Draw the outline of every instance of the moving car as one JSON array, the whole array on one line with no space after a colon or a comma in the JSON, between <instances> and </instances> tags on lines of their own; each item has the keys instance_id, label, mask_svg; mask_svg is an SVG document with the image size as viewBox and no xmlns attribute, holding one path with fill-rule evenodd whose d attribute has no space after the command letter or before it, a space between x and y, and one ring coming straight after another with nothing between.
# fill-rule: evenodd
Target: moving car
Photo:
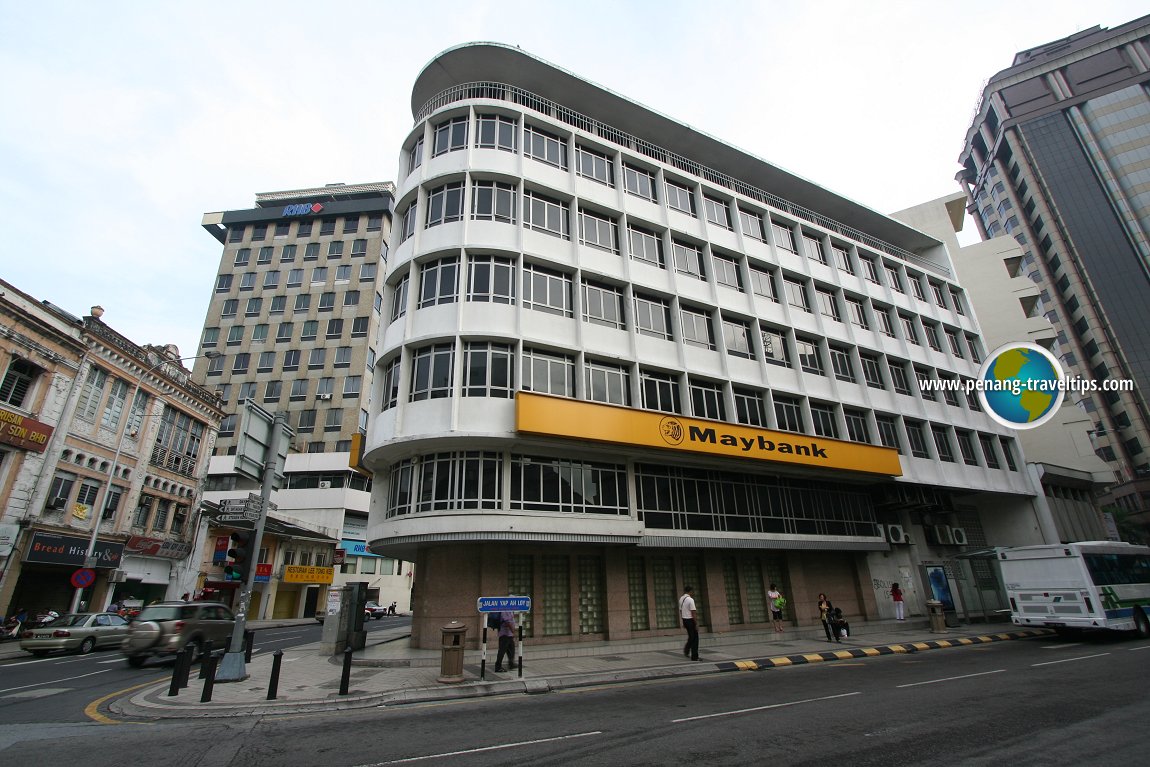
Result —
<instances>
[{"instance_id":1,"label":"moving car","mask_svg":"<svg viewBox=\"0 0 1150 767\"><path fill-rule=\"evenodd\" d=\"M194 659L204 654L206 644L210 641L215 650L225 648L231 637L235 623L231 610L223 603L174 601L158 603L146 606L130 625L121 649L131 667L141 667L150 656L170 656L185 648L190 648Z\"/></svg>"},{"instance_id":2,"label":"moving car","mask_svg":"<svg viewBox=\"0 0 1150 767\"><path fill-rule=\"evenodd\" d=\"M119 647L128 630L128 621L114 613L69 613L60 616L48 623L25 629L21 634L20 648L37 657L42 657L53 651L75 651L85 655L100 647Z\"/></svg>"},{"instance_id":3,"label":"moving car","mask_svg":"<svg viewBox=\"0 0 1150 767\"><path fill-rule=\"evenodd\" d=\"M388 608L373 601L368 601L365 605L365 618L370 617L378 620L379 619L388 614Z\"/></svg>"}]
</instances>

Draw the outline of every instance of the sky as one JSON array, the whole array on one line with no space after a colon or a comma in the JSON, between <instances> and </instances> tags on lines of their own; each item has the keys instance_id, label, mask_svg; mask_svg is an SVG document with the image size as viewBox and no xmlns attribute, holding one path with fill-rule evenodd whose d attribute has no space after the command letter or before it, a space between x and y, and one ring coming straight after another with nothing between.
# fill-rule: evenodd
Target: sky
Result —
<instances>
[{"instance_id":1,"label":"sky","mask_svg":"<svg viewBox=\"0 0 1150 767\"><path fill-rule=\"evenodd\" d=\"M985 80L1011 64L1015 53L1097 25L1113 28L1147 13L1146 0L1011 0L950 2L806 0L726 1L453 2L199 0L195 3L69 0L41 3L0 0L0 207L5 236L0 243L0 277L27 293L81 316L100 304L105 322L138 344L175 344L185 356L196 352L223 247L200 226L204 213L253 207L256 193L350 182L395 181L401 145L413 126L409 95L417 74L439 52L462 43L483 40L518 45L525 51L885 214L958 191L957 159Z\"/></svg>"}]
</instances>

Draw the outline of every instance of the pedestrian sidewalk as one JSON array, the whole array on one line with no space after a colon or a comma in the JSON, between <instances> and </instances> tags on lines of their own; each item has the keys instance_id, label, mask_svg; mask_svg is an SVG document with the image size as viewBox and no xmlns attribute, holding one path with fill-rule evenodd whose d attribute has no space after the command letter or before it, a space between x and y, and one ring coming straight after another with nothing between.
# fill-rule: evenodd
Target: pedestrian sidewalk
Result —
<instances>
[{"instance_id":1,"label":"pedestrian sidewalk","mask_svg":"<svg viewBox=\"0 0 1150 767\"><path fill-rule=\"evenodd\" d=\"M927 620L879 621L853 626L854 634L838 643L829 643L820 627L788 628L785 632L755 631L700 636L700 662L684 659L682 636L534 646L529 638L524 643L522 672L493 672L496 640L490 631L485 678L481 679L481 650L465 651L462 683L440 683L441 650L410 648L408 627L371 632L369 646L352 654L348 695L339 695L343 658L320 655L318 643L294 647L283 652L276 700L266 700L273 663L273 652L258 652L246 666L249 677L242 682L215 683L211 702L200 703L204 683L193 668L189 686L169 697L170 678L128 694L107 706L112 715L157 719L265 715L338 710L512 694L543 693L576 687L698 675L931 650L1047 634L1041 630L1016 630L1009 624L950 627L943 633L931 633Z\"/></svg>"}]
</instances>

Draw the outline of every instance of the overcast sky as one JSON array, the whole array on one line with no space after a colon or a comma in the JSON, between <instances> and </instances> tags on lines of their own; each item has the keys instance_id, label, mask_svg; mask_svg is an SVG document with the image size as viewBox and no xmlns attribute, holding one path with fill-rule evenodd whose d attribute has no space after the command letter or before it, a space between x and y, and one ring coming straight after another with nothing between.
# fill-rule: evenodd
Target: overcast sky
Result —
<instances>
[{"instance_id":1,"label":"overcast sky","mask_svg":"<svg viewBox=\"0 0 1150 767\"><path fill-rule=\"evenodd\" d=\"M120 0L30 3L0 0L0 208L5 236L0 243L0 276L25 292L81 315L102 304L105 322L138 343L176 344L184 355L195 354L222 248L200 225L204 212L254 207L254 193L346 182L395 180L400 145L412 126L409 95L416 75L433 56L459 43L488 40L518 45L526 51L879 211L888 213L956 191L957 158L984 81L1011 64L1014 53L1094 26L1115 27L1147 13L1146 1L1082 0L931 2L927 1L605 2L309 2L127 2Z\"/></svg>"}]
</instances>

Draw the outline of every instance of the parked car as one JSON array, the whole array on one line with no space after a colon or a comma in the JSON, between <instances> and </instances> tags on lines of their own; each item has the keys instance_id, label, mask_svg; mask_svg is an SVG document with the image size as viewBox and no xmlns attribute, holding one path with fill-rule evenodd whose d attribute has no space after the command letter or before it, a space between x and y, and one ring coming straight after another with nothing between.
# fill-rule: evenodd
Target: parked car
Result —
<instances>
[{"instance_id":1,"label":"parked car","mask_svg":"<svg viewBox=\"0 0 1150 767\"><path fill-rule=\"evenodd\" d=\"M119 647L128 630L128 621L114 613L66 613L47 623L25 629L21 634L20 648L37 657L42 657L53 651L76 651L84 655L99 647Z\"/></svg>"},{"instance_id":2,"label":"parked car","mask_svg":"<svg viewBox=\"0 0 1150 767\"><path fill-rule=\"evenodd\" d=\"M192 651L193 659L202 655L207 642L212 642L214 649L224 648L231 638L235 623L231 610L221 602L159 602L146 606L130 624L121 648L130 666L140 668L149 657L173 655L185 647Z\"/></svg>"},{"instance_id":3,"label":"parked car","mask_svg":"<svg viewBox=\"0 0 1150 767\"><path fill-rule=\"evenodd\" d=\"M314 615L315 620L319 623L323 624L327 615L325 610L318 609ZM368 602L364 611L364 619L366 620L372 618L373 614L370 606L374 603ZM379 616L373 616L378 618Z\"/></svg>"},{"instance_id":4,"label":"parked car","mask_svg":"<svg viewBox=\"0 0 1150 767\"><path fill-rule=\"evenodd\" d=\"M368 601L365 606L366 617L370 617L378 620L379 619L388 614L388 608L373 601Z\"/></svg>"}]
</instances>

